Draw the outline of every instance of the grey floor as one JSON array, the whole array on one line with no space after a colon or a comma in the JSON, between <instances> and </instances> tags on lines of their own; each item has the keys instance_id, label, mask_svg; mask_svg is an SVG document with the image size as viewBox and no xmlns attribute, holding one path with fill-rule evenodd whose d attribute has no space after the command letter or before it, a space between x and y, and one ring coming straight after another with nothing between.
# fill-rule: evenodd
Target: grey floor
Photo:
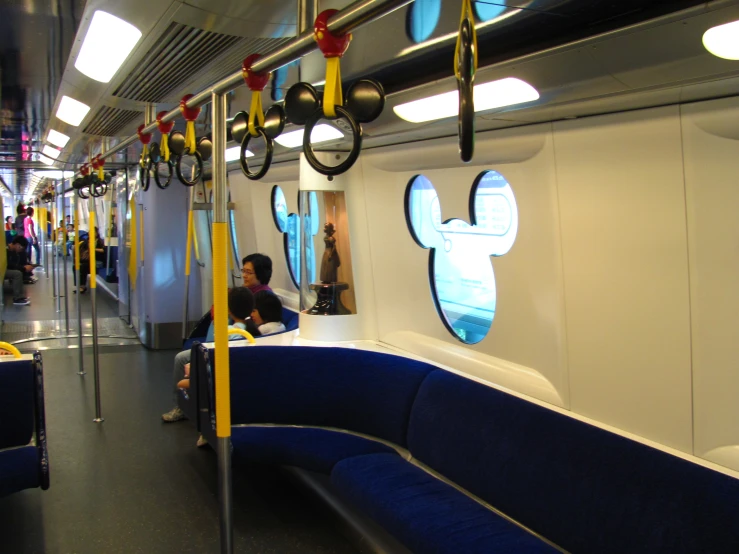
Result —
<instances>
[{"instance_id":1,"label":"grey floor","mask_svg":"<svg viewBox=\"0 0 739 554\"><path fill-rule=\"evenodd\" d=\"M51 487L48 491L28 490L0 499L0 553L16 554L219 553L219 534L216 455L210 448L195 448L196 431L188 421L164 424L159 415L169 409L173 351L150 351L138 346L103 346L100 351L100 372L103 424L95 424L94 383L90 349L85 349L85 366L88 372L84 377L77 375L79 350L63 347L43 351ZM348 553L356 551L332 527L315 501L290 485L279 470L257 466L233 473L235 552L264 553ZM34 300L33 309L10 307L19 314L53 320L53 304L42 314L45 285L28 291ZM113 310L118 307L112 302L105 309Z\"/></svg>"}]
</instances>

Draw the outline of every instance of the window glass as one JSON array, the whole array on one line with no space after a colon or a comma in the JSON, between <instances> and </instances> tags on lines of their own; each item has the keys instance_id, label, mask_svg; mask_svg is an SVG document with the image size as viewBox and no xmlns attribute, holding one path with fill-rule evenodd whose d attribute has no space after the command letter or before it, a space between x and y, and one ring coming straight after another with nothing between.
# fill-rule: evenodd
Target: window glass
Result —
<instances>
[{"instance_id":1,"label":"window glass","mask_svg":"<svg viewBox=\"0 0 739 554\"><path fill-rule=\"evenodd\" d=\"M441 12L441 0L416 0L408 8L406 24L406 29L408 37L415 43L419 43L424 41L431 37L438 23Z\"/></svg>"},{"instance_id":2,"label":"window glass","mask_svg":"<svg viewBox=\"0 0 739 554\"><path fill-rule=\"evenodd\" d=\"M278 186L274 186L272 192L272 214L277 229L284 234L284 251L291 279L296 287L300 287L300 250L301 232L300 215L293 213L288 213L287 203L283 190ZM305 217L305 230L311 238L317 234L318 217L310 217L318 212L316 193L312 191L309 195L309 213ZM306 252L307 273L311 282L315 279L315 250L310 246ZM312 241L308 241L311 246Z\"/></svg>"},{"instance_id":3,"label":"window glass","mask_svg":"<svg viewBox=\"0 0 739 554\"><path fill-rule=\"evenodd\" d=\"M497 3L492 0L486 1L475 0L473 3L473 8L476 18L481 22L485 22L493 19L502 14L506 7L502 1Z\"/></svg>"},{"instance_id":4,"label":"window glass","mask_svg":"<svg viewBox=\"0 0 739 554\"><path fill-rule=\"evenodd\" d=\"M271 86L271 97L273 101L279 101L283 99L285 94L283 89L288 77L288 65L279 68L274 71Z\"/></svg>"},{"instance_id":5,"label":"window glass","mask_svg":"<svg viewBox=\"0 0 739 554\"><path fill-rule=\"evenodd\" d=\"M433 184L423 175L415 176L408 185L405 202L406 217L412 237L420 246L431 250L429 258L429 274L432 296L443 323L454 336L469 344L480 342L488 333L495 315L496 305L496 289L492 263L489 256L502 256L512 247L518 229L518 213L512 189L503 176L495 171L485 171L479 175L473 184L470 195L470 223L459 219L442 222L442 209Z\"/></svg>"}]
</instances>

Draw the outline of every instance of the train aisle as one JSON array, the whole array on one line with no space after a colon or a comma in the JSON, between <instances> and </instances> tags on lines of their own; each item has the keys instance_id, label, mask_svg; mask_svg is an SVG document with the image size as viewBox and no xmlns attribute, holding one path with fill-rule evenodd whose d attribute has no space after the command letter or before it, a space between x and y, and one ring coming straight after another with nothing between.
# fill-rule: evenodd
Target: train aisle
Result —
<instances>
[{"instance_id":1,"label":"train aisle","mask_svg":"<svg viewBox=\"0 0 739 554\"><path fill-rule=\"evenodd\" d=\"M91 349L85 349L86 377L77 376L78 350L59 346L43 351L51 488L46 492L34 488L0 499L0 551L14 554L183 553L218 553L219 543L216 454L209 448L196 449L196 429L188 422L164 424L159 416L170 408L173 351L150 351L139 345L101 347L100 366L103 424L95 424L94 386ZM281 474L270 468L256 467L234 473L234 497L235 547L238 552L281 553L302 552L343 553L355 551L326 521L311 500L289 485ZM52 304L46 304L44 312L21 311L25 308L6 305L5 318L9 322L28 314L52 320L56 315ZM35 305L44 307L47 290L43 273L38 284L28 288ZM99 291L99 305L110 304ZM47 346L62 341L44 341Z\"/></svg>"}]
</instances>

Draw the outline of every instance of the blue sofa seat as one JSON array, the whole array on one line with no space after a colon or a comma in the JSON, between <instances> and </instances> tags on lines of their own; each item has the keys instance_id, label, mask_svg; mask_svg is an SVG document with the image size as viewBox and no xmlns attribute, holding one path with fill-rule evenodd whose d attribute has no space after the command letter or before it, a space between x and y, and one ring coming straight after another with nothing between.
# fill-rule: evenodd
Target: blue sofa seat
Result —
<instances>
[{"instance_id":1,"label":"blue sofa seat","mask_svg":"<svg viewBox=\"0 0 739 554\"><path fill-rule=\"evenodd\" d=\"M183 350L191 349L196 342L204 343L209 341L207 335L211 321L210 316L208 312L198 323L188 339L186 339L183 345ZM283 306L282 311L282 322L286 328L285 332L273 333L266 336L272 336L295 330L299 328L299 314Z\"/></svg>"},{"instance_id":2,"label":"blue sofa seat","mask_svg":"<svg viewBox=\"0 0 739 554\"><path fill-rule=\"evenodd\" d=\"M0 363L0 497L26 489L39 487L45 490L49 488L49 468L46 438L42 364L40 355L36 354L32 360L3 359Z\"/></svg>"},{"instance_id":3,"label":"blue sofa seat","mask_svg":"<svg viewBox=\"0 0 739 554\"><path fill-rule=\"evenodd\" d=\"M364 510L367 514L415 553L515 554L554 553L559 551L533 535L483 506L459 491L399 457L386 454L373 454L348 458L338 462L331 473L331 482L342 497Z\"/></svg>"},{"instance_id":4,"label":"blue sofa seat","mask_svg":"<svg viewBox=\"0 0 739 554\"><path fill-rule=\"evenodd\" d=\"M295 466L329 475L337 462L351 457L379 453L397 456L397 451L389 446L376 441L343 432L317 428L287 427L239 426L232 428L233 461L236 466L244 462Z\"/></svg>"},{"instance_id":5,"label":"blue sofa seat","mask_svg":"<svg viewBox=\"0 0 739 554\"><path fill-rule=\"evenodd\" d=\"M335 493L366 513L414 552L550 552L554 546L575 554L739 552L739 480L423 362L388 354L341 348L247 346L229 349L234 455L236 466L243 460L292 465L328 474ZM196 349L198 377L208 390L204 433L215 424L213 382L218 362L214 352L201 346ZM365 451L386 446L339 436L335 428L373 437L406 448L412 458L411 462L391 451ZM432 474L442 476L495 509L490 509ZM419 462L430 469L429 473L413 464ZM291 425L320 428L295 430Z\"/></svg>"}]
</instances>

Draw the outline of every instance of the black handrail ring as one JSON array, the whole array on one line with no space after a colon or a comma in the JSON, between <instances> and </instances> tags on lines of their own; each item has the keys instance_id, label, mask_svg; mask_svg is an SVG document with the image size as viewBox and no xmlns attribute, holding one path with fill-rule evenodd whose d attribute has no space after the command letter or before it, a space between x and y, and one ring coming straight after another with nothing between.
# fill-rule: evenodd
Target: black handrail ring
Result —
<instances>
[{"instance_id":1,"label":"black handrail ring","mask_svg":"<svg viewBox=\"0 0 739 554\"><path fill-rule=\"evenodd\" d=\"M459 108L458 127L460 156L463 162L468 162L472 159L474 152L475 128L474 87L474 46L471 22L466 18L460 25L460 49L458 61L458 73L460 77L457 80L459 95Z\"/></svg>"},{"instance_id":2,"label":"black handrail ring","mask_svg":"<svg viewBox=\"0 0 739 554\"><path fill-rule=\"evenodd\" d=\"M246 155L248 146L252 136L250 132L245 132L241 143L239 160L242 171L247 178L251 180L258 180L264 177L268 171L272 161L274 150L274 145L273 140L268 137L262 127L255 127L258 134L264 141L266 148L265 157L261 168L256 172L252 172L249 168Z\"/></svg>"},{"instance_id":3,"label":"black handrail ring","mask_svg":"<svg viewBox=\"0 0 739 554\"><path fill-rule=\"evenodd\" d=\"M157 163L150 162L150 167L153 167L154 179L156 184L160 189L164 189L168 188L171 183L173 177L174 171L173 164L171 160L166 162L161 159ZM161 164L165 164L168 168L169 172L166 181L162 184L159 168Z\"/></svg>"},{"instance_id":4,"label":"black handrail ring","mask_svg":"<svg viewBox=\"0 0 739 554\"><path fill-rule=\"evenodd\" d=\"M186 179L183 174L181 165L184 156L189 154L184 153L181 155L177 156L176 163L176 174L178 179L186 186L195 186L200 180L203 174L203 162L201 154L196 150L191 156L195 158L198 169L193 179Z\"/></svg>"},{"instance_id":5,"label":"black handrail ring","mask_svg":"<svg viewBox=\"0 0 739 554\"><path fill-rule=\"evenodd\" d=\"M323 108L316 109L305 124L303 139L303 151L309 164L319 173L328 176L336 176L345 172L351 168L357 160L361 150L362 142L362 131L361 126L355 119L349 111L342 106L336 105L334 108L338 117L345 119L350 125L352 133L352 148L344 161L336 166L328 166L321 163L316 157L311 144L310 139L312 131L317 122L324 118Z\"/></svg>"}]
</instances>

